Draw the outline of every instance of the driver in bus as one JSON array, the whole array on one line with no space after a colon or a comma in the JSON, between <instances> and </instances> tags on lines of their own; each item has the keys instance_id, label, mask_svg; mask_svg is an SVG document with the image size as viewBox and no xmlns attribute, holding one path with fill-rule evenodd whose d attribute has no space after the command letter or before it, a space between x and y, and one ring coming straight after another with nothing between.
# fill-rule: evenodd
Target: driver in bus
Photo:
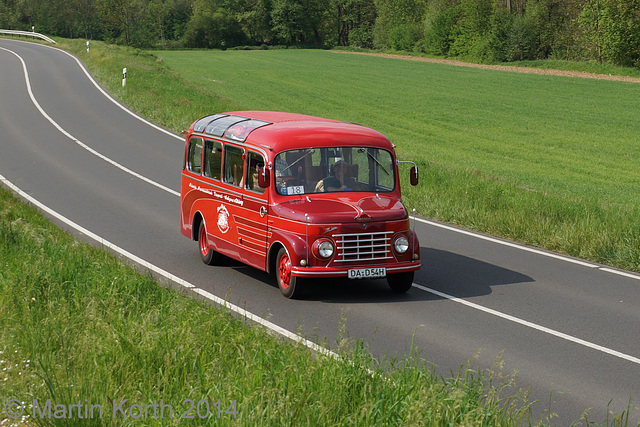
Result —
<instances>
[{"instance_id":1,"label":"driver in bus","mask_svg":"<svg viewBox=\"0 0 640 427\"><path fill-rule=\"evenodd\" d=\"M341 160L339 160L330 167L330 176L320 181L316 187L316 191L328 192L337 191L344 191L350 189L345 185L347 172L349 169L349 164Z\"/></svg>"}]
</instances>

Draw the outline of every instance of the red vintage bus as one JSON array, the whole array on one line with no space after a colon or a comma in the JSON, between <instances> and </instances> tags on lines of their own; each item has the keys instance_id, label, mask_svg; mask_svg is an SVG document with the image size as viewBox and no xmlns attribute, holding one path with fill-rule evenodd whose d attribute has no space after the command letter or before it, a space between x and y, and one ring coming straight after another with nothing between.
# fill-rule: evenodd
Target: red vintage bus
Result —
<instances>
[{"instance_id":1,"label":"red vintage bus","mask_svg":"<svg viewBox=\"0 0 640 427\"><path fill-rule=\"evenodd\" d=\"M195 121L186 132L186 143L181 182L181 232L198 243L201 259L207 264L220 263L222 254L262 270L274 273L281 291L286 298L298 297L305 279L338 277L357 278L385 278L393 291L404 292L411 288L415 271L420 268L420 246L416 235L411 228L408 212L402 204L398 173L398 163L393 146L381 133L360 125L298 114L261 111L242 111L210 115ZM412 186L418 182L417 168L414 163L410 171Z\"/></svg>"}]
</instances>

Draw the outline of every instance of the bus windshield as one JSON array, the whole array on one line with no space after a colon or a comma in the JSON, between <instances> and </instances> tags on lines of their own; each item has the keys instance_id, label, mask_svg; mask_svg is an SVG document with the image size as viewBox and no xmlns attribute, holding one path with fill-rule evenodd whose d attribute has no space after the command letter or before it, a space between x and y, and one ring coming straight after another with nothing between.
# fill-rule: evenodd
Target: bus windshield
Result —
<instances>
[{"instance_id":1,"label":"bus windshield","mask_svg":"<svg viewBox=\"0 0 640 427\"><path fill-rule=\"evenodd\" d=\"M298 149L286 151L278 154L275 159L275 176L277 192L283 195L293 195L330 192L355 191L366 192L392 192L395 187L395 170L392 154L388 151L383 149L370 147L353 147L331 147Z\"/></svg>"}]
</instances>

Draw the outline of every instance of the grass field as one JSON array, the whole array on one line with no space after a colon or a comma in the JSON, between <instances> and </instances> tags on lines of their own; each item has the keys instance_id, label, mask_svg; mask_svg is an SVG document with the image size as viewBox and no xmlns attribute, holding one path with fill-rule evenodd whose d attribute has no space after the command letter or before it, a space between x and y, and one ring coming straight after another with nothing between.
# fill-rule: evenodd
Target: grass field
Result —
<instances>
[{"instance_id":1,"label":"grass field","mask_svg":"<svg viewBox=\"0 0 640 427\"><path fill-rule=\"evenodd\" d=\"M340 54L324 51L283 50L278 51L176 52L157 52L165 64L190 82L236 102L243 108L293 111L356 122L379 129L393 140L403 154L417 158L423 162L481 171L527 187L563 195L590 197L596 194L603 200L640 203L640 193L636 191L640 178L637 162L640 156L640 112L636 107L640 92L640 85L496 72L433 64Z\"/></svg>"},{"instance_id":2,"label":"grass field","mask_svg":"<svg viewBox=\"0 0 640 427\"><path fill-rule=\"evenodd\" d=\"M416 189L405 186L405 199L423 215L554 250L630 269L640 270L640 132L639 85L586 79L522 74L336 53L328 51L281 50L277 51L209 51L155 52L163 63L188 83L198 87L206 94L214 94L233 101L237 108L293 111L355 122L376 128L397 144L401 157L417 161L421 167L423 183Z\"/></svg>"}]
</instances>

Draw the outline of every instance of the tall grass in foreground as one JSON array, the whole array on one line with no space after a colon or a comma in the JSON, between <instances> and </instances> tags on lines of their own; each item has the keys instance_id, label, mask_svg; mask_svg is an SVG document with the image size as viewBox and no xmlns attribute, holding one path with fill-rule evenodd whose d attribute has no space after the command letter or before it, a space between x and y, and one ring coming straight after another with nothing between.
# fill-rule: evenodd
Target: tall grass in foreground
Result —
<instances>
[{"instance_id":1,"label":"tall grass in foreground","mask_svg":"<svg viewBox=\"0 0 640 427\"><path fill-rule=\"evenodd\" d=\"M343 338L334 344L341 357L337 360L316 354L304 346L285 341L219 307L187 297L122 264L110 254L74 240L0 188L0 404L3 409L10 398L25 402L24 416L16 421L39 425L173 425L188 423L192 425L354 425L504 426L532 424L526 392L514 389L514 377L502 375L499 363L494 370L477 371L471 362L450 379L440 378L416 354L404 360L375 361L363 345ZM51 412L47 413L46 401L50 401ZM0 413L0 423L9 413Z\"/></svg>"}]
</instances>

